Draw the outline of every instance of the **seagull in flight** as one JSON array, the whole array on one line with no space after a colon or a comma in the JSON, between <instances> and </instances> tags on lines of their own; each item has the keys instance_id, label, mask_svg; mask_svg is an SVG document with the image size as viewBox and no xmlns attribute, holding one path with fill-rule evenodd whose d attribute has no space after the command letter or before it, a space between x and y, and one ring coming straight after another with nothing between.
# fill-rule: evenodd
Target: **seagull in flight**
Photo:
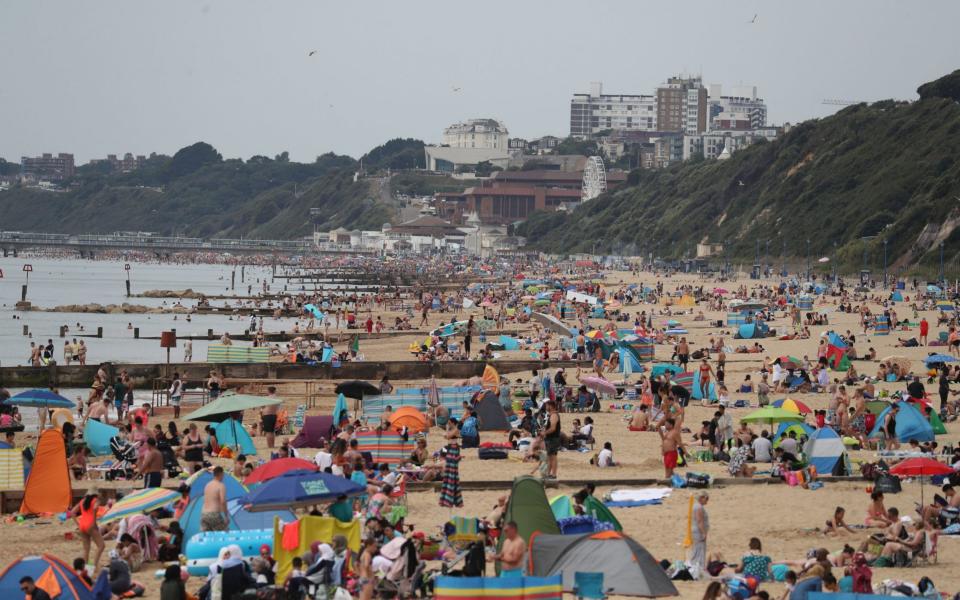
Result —
<instances>
[{"instance_id":1,"label":"seagull in flight","mask_svg":"<svg viewBox=\"0 0 960 600\"><path fill-rule=\"evenodd\" d=\"M749 24L753 24L757 22L758 14L755 14L752 19L747 23Z\"/></svg>"},{"instance_id":2,"label":"seagull in flight","mask_svg":"<svg viewBox=\"0 0 960 600\"><path fill-rule=\"evenodd\" d=\"M745 186L744 182L742 180L738 180L738 185L741 186Z\"/></svg>"},{"instance_id":3,"label":"seagull in flight","mask_svg":"<svg viewBox=\"0 0 960 600\"><path fill-rule=\"evenodd\" d=\"M457 86L452 86L452 91L456 93L456 92L460 92L462 88Z\"/></svg>"},{"instance_id":4,"label":"seagull in flight","mask_svg":"<svg viewBox=\"0 0 960 600\"><path fill-rule=\"evenodd\" d=\"M312 56L316 54L319 51L315 50L313 50L308 53L308 56Z\"/></svg>"}]
</instances>

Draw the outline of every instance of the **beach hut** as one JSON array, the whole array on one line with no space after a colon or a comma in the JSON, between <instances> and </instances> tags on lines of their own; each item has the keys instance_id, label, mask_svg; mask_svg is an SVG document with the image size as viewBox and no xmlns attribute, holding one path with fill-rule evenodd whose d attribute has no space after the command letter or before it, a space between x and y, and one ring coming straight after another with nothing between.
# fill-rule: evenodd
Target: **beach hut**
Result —
<instances>
[{"instance_id":1,"label":"beach hut","mask_svg":"<svg viewBox=\"0 0 960 600\"><path fill-rule=\"evenodd\" d=\"M535 576L563 575L563 590L574 591L576 571L603 573L603 589L610 594L649 597L675 596L680 594L655 558L641 545L631 537L617 531L604 531L579 535L535 534L529 542L529 558L528 571Z\"/></svg>"},{"instance_id":2,"label":"beach hut","mask_svg":"<svg viewBox=\"0 0 960 600\"><path fill-rule=\"evenodd\" d=\"M99 596L95 596L90 586L76 574L72 568L60 559L48 554L37 556L24 556L10 563L0 574L0 598L22 598L26 596L20 589L19 580L26 576L32 577L38 588L42 589L52 598L59 600L94 600Z\"/></svg>"},{"instance_id":3,"label":"beach hut","mask_svg":"<svg viewBox=\"0 0 960 600\"><path fill-rule=\"evenodd\" d=\"M477 413L478 419L478 427L479 431L500 431L505 432L510 431L511 427L505 412L499 401L498 395L490 390L482 392L478 392L479 397L475 403L474 408Z\"/></svg>"},{"instance_id":4,"label":"beach hut","mask_svg":"<svg viewBox=\"0 0 960 600\"><path fill-rule=\"evenodd\" d=\"M47 429L41 433L36 447L34 459L26 482L22 501L19 512L25 514L60 513L70 508L72 501L72 490L66 455L65 439L59 430Z\"/></svg>"},{"instance_id":5,"label":"beach hut","mask_svg":"<svg viewBox=\"0 0 960 600\"><path fill-rule=\"evenodd\" d=\"M830 426L816 430L812 433L802 449L810 465L814 466L819 475L847 475L848 471L845 448L841 438Z\"/></svg>"},{"instance_id":6,"label":"beach hut","mask_svg":"<svg viewBox=\"0 0 960 600\"><path fill-rule=\"evenodd\" d=\"M915 439L919 441L933 441L935 437L933 427L917 407L907 402L899 401L896 405L900 408L896 418L896 428L897 438L903 442ZM873 438L880 437L882 428L887 414L891 409L890 405L877 416L876 423L868 437Z\"/></svg>"}]
</instances>

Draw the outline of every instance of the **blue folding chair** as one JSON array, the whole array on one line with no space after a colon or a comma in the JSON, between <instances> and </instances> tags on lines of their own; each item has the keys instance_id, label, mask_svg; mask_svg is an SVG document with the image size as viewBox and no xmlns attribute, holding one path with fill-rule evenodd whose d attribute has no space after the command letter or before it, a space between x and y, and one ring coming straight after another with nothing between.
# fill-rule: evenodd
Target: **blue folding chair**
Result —
<instances>
[{"instance_id":1,"label":"blue folding chair","mask_svg":"<svg viewBox=\"0 0 960 600\"><path fill-rule=\"evenodd\" d=\"M601 572L575 572L575 578L573 592L578 600L585 599L605 599L607 596L604 590L604 574Z\"/></svg>"}]
</instances>

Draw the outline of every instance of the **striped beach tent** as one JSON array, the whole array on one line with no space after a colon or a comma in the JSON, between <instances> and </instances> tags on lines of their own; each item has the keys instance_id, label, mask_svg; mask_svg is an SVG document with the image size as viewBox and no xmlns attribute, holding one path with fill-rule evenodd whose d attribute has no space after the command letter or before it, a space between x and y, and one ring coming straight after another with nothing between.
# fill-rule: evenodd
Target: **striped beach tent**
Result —
<instances>
[{"instance_id":1,"label":"striped beach tent","mask_svg":"<svg viewBox=\"0 0 960 600\"><path fill-rule=\"evenodd\" d=\"M748 320L749 316L742 312L728 312L726 318L726 324L729 326L737 326L746 324Z\"/></svg>"},{"instance_id":2,"label":"striped beach tent","mask_svg":"<svg viewBox=\"0 0 960 600\"><path fill-rule=\"evenodd\" d=\"M400 464L411 454L415 447L415 440L404 441L401 435L394 433L370 431L357 433L356 437L358 444L358 451L362 453L369 452L374 463Z\"/></svg>"},{"instance_id":3,"label":"striped beach tent","mask_svg":"<svg viewBox=\"0 0 960 600\"><path fill-rule=\"evenodd\" d=\"M437 578L435 585L435 600L471 600L480 599L491 600L495 599L510 600L542 600L561 599L563 595L561 575L546 577L451 577L443 576Z\"/></svg>"}]
</instances>

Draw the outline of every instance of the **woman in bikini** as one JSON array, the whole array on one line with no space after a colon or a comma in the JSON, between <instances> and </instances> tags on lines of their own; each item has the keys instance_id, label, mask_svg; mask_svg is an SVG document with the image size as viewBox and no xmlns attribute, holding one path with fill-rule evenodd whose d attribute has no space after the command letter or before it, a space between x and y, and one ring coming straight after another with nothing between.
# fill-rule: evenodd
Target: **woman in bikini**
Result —
<instances>
[{"instance_id":1,"label":"woman in bikini","mask_svg":"<svg viewBox=\"0 0 960 600\"><path fill-rule=\"evenodd\" d=\"M91 546L91 542L96 545L97 549L94 562L94 572L98 568L105 545L97 523L97 510L99 506L98 496L100 492L95 488L90 488L85 496L71 509L70 514L76 519L83 546L83 558L85 564L89 564L89 557Z\"/></svg>"},{"instance_id":2,"label":"woman in bikini","mask_svg":"<svg viewBox=\"0 0 960 600\"><path fill-rule=\"evenodd\" d=\"M875 491L871 493L871 502L867 510L867 515L865 521L865 525L869 527L886 527L893 524L884 505L884 496L882 492Z\"/></svg>"}]
</instances>

